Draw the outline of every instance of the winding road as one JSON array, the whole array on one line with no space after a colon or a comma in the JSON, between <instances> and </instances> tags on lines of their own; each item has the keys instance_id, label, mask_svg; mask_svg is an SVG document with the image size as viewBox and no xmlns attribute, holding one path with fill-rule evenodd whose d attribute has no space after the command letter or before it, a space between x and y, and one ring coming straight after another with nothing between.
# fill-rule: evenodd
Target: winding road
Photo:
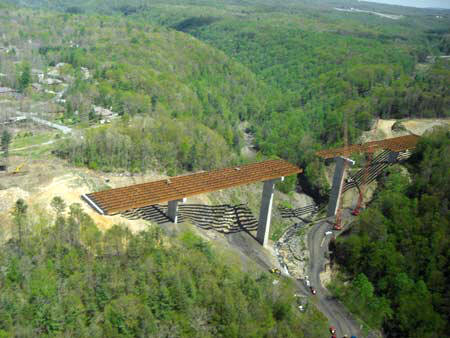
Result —
<instances>
[{"instance_id":1,"label":"winding road","mask_svg":"<svg viewBox=\"0 0 450 338\"><path fill-rule=\"evenodd\" d=\"M316 288L317 294L313 297L317 297L317 307L328 319L330 324L336 328L338 338L346 335L349 337L354 336L361 337L361 331L360 326L353 317L343 305L333 297L327 289L323 287L320 281L320 273L324 270L325 264L328 260L325 255L327 254L331 235L325 236L325 232L331 230L332 226L326 219L317 223L309 230L307 240L310 254L309 267L309 278L311 285ZM343 219L348 219L353 216L346 209L343 213ZM338 236L342 231L333 231L335 236Z\"/></svg>"}]
</instances>

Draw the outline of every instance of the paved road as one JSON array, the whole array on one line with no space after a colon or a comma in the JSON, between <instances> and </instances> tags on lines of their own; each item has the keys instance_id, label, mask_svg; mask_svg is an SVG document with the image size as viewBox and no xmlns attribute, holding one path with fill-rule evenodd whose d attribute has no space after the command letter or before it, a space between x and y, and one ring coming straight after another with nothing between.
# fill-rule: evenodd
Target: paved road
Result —
<instances>
[{"instance_id":1,"label":"paved road","mask_svg":"<svg viewBox=\"0 0 450 338\"><path fill-rule=\"evenodd\" d=\"M343 305L331 296L330 292L320 284L320 274L324 269L325 262L329 260L325 256L331 236L325 236L325 232L331 229L332 226L325 220L314 225L312 229L308 232L308 246L310 253L309 278L312 286L316 288L317 292L316 296L318 301L317 304L319 310L328 318L330 324L337 328L337 337L343 337L346 333L349 337L352 335L359 337L361 336L360 325L353 319L351 315ZM352 216L346 210L343 214L343 219L347 219ZM337 235L341 232L333 231Z\"/></svg>"},{"instance_id":2,"label":"paved road","mask_svg":"<svg viewBox=\"0 0 450 338\"><path fill-rule=\"evenodd\" d=\"M64 134L68 134L72 133L72 128L71 128L61 125L39 118L32 116L26 116L30 119L37 123L39 123L48 126L52 128L57 129L64 133Z\"/></svg>"}]
</instances>

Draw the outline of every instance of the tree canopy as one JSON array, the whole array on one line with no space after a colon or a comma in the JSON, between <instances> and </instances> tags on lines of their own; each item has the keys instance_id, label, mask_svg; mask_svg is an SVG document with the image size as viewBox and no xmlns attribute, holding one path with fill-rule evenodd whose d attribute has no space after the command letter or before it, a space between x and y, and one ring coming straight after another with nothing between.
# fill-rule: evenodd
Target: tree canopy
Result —
<instances>
[{"instance_id":1,"label":"tree canopy","mask_svg":"<svg viewBox=\"0 0 450 338\"><path fill-rule=\"evenodd\" d=\"M449 328L450 303L449 280L450 241L449 223L450 163L447 155L450 150L450 131L443 129L422 138L415 153L411 159L408 167L411 174L410 179L398 168L394 168L387 177L383 179L382 187L367 210L363 212L349 235L338 239L336 248L338 261L351 276L358 276L352 283L355 289L361 289L360 281L364 280L375 296L379 296L378 301L389 299L386 315L380 322L388 336L421 337L445 336ZM365 309L375 304L367 302ZM379 315L380 311L372 311L372 315Z\"/></svg>"},{"instance_id":2,"label":"tree canopy","mask_svg":"<svg viewBox=\"0 0 450 338\"><path fill-rule=\"evenodd\" d=\"M272 276L258 268L243 272L241 263L228 254L224 256L191 231L184 231L175 238L168 238L159 227L151 227L134 235L127 227L115 225L102 234L91 218L83 212L79 204L70 205L68 213L62 214L64 202L60 197L51 202L57 214L55 219L41 217L37 222L26 216L27 205L21 200L17 201L14 211L14 226L21 229L19 233L13 232L12 238L0 244L0 289L0 337L19 336L134 337L138 336L215 337L323 337L326 332L323 318L312 307L303 315L297 310L293 284L283 278L274 286Z\"/></svg>"}]
</instances>

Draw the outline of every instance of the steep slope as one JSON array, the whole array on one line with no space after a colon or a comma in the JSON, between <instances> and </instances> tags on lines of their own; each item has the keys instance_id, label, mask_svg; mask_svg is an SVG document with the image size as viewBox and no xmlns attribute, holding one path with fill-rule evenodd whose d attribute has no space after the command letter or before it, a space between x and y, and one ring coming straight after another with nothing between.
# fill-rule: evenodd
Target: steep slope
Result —
<instances>
[{"instance_id":1,"label":"steep slope","mask_svg":"<svg viewBox=\"0 0 450 338\"><path fill-rule=\"evenodd\" d=\"M109 107L117 113L134 115L140 113L178 117L192 117L218 131L229 145L238 145L240 132L235 127L241 118L253 114L265 100L264 87L251 72L219 51L184 33L149 24L131 23L118 17L105 17L93 15L74 16L24 10L5 10L0 18L2 35L0 45L9 46L12 51L2 56L1 71L6 72L12 86L16 83L14 62L28 61L33 68L44 68L62 62L70 64L64 70L66 76L75 78L74 84L67 91L66 99L70 104L69 110L90 111L92 104ZM88 68L93 75L91 79L84 79L80 71L81 66Z\"/></svg>"},{"instance_id":2,"label":"steep slope","mask_svg":"<svg viewBox=\"0 0 450 338\"><path fill-rule=\"evenodd\" d=\"M422 10L350 1L290 1L281 3L267 0L256 0L247 2L204 0L199 1L119 0L113 2L101 0L71 2L67 1L52 2L23 0L23 4L53 8L68 13L95 12L118 16L129 26L146 26L150 22L168 27L167 33L176 36L170 29L188 33L221 50L231 58L243 64L257 76L252 80L260 84L262 94L252 94L243 86L231 84L232 88L225 90L225 105L215 91L198 89L197 94L205 112L199 115L209 126L220 129L228 144L236 144L238 139L234 123L231 129L218 122L217 112L230 110L232 115L251 121L257 147L266 155L277 155L295 162L306 168L307 183L314 186L313 192L323 194L328 190L320 168L313 155L314 150L324 146L342 144L344 115L349 120L349 142L356 142L361 132L369 128L374 117L388 118L448 116L448 63L438 61L432 66L426 56L448 53L449 11ZM211 88L211 77L216 79L213 83L227 86L230 79L219 74L226 68L211 67L202 79L200 88ZM353 7L368 11L374 11L396 16L396 20L367 13L338 11L336 7L343 9ZM197 105L195 98L173 108L178 116L181 110L193 111ZM174 87L186 97L183 87ZM199 87L195 80L188 88ZM233 96L230 104L226 97Z\"/></svg>"},{"instance_id":3,"label":"steep slope","mask_svg":"<svg viewBox=\"0 0 450 338\"><path fill-rule=\"evenodd\" d=\"M388 337L427 337L446 336L449 328L449 276L448 272L449 254L449 207L448 198L450 186L448 155L450 144L450 133L448 127L442 127L424 136L419 143L415 153L408 162L409 172L395 167L382 182L380 190L371 204L362 214L348 235L339 238L335 249L337 260L353 281L346 287L341 287L338 292L346 304L354 311L358 313L371 325L383 327Z\"/></svg>"}]
</instances>

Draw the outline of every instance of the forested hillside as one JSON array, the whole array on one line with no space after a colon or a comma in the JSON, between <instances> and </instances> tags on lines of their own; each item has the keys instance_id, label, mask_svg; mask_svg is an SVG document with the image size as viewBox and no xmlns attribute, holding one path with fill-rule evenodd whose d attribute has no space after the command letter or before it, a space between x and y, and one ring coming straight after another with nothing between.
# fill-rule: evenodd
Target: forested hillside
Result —
<instances>
[{"instance_id":1,"label":"forested hillside","mask_svg":"<svg viewBox=\"0 0 450 338\"><path fill-rule=\"evenodd\" d=\"M441 130L421 139L416 152L411 159L408 168L410 176L398 168L394 170L383 180L381 188L368 209L362 213L361 218L352 228L350 235L338 239L336 249L338 261L352 277L356 277L349 289L340 290L342 299L346 302L364 318L373 325L382 325L388 337L447 337L449 330L450 303L449 278L450 248L449 202L450 190L450 161L448 155L450 151L450 134L448 130Z\"/></svg>"},{"instance_id":2,"label":"forested hillside","mask_svg":"<svg viewBox=\"0 0 450 338\"><path fill-rule=\"evenodd\" d=\"M213 131L191 118L173 120L166 117L160 117L156 120L146 117L137 117L131 121L115 123L111 126L92 129L85 133L83 140L75 140L71 139L64 141L56 152L59 156L69 159L73 164L81 166L86 165L90 168L111 171L118 168L127 170L133 173L144 172L150 167L155 169L166 170L169 175L173 175L182 170L187 171L224 167L238 161L238 157L230 149L223 138Z\"/></svg>"},{"instance_id":3,"label":"forested hillside","mask_svg":"<svg viewBox=\"0 0 450 338\"><path fill-rule=\"evenodd\" d=\"M328 188L320 164L313 154L316 149L326 146L342 144L344 119L349 120L349 142L356 141L361 132L368 129L374 118L444 117L449 115L449 63L438 56L448 52L450 26L448 11L426 11L355 2L319 1L275 3L271 1L232 2L198 1L186 2L174 0L170 2L119 0L113 2L100 0L47 2L23 0L22 4L38 8L51 8L65 14L52 14L52 22L56 28L64 26L62 36L55 37L52 30L42 32L40 28L49 17L35 19L27 26L24 20L16 20L13 27L25 39L35 35L41 43L40 53L44 63L63 61L70 63L76 71L81 65L95 68L95 81L91 84L77 82L70 92L68 111L79 109L80 101L111 107L120 113L155 115L154 111L176 118L182 116L192 117L219 133L235 152L239 152L241 139L237 126L241 120L250 121L258 149L266 156L276 155L294 162L305 168L306 186L312 188L316 196L325 194ZM366 10L384 11L399 16L397 20L366 14L337 11L335 7L357 6ZM75 43L80 47L68 48L62 41ZM192 36L216 48L202 44ZM196 167L189 163L181 168ZM228 57L216 50L222 50Z\"/></svg>"},{"instance_id":4,"label":"forested hillside","mask_svg":"<svg viewBox=\"0 0 450 338\"><path fill-rule=\"evenodd\" d=\"M125 337L263 337L323 337L323 318L312 308L303 315L297 310L293 287L288 279L272 286L273 278L266 272L255 270L242 273L240 264L231 256L224 257L203 240L190 232L184 232L177 238L167 238L158 226L133 235L128 228L116 225L103 234L77 203L67 209L63 200L57 197L51 202L57 217L53 219L41 211L39 218L33 217L37 209L29 210L24 200L18 200L13 210L14 224L12 237L0 246L0 337L24 336Z\"/></svg>"},{"instance_id":5,"label":"forested hillside","mask_svg":"<svg viewBox=\"0 0 450 338\"><path fill-rule=\"evenodd\" d=\"M128 119L136 115L145 115L155 121L156 134L162 135L166 142L171 142L163 129L181 125L177 132L184 145L182 152L192 153L192 146L198 142L193 135L200 135L204 138L212 137L211 141L217 145L219 155L225 148L229 158L231 153L239 154L241 137L238 125L240 121L260 111L259 106L264 104L267 88L251 72L216 49L208 46L187 34L150 24L134 23L118 17L106 17L95 15L73 15L22 10L12 8L1 11L1 43L9 51L3 55L0 64L0 71L6 76L2 78L2 85L13 87L30 95L40 98L31 88L31 82L36 82L37 75L30 74L31 79L23 86L21 81L24 70L44 71L55 64L64 63L60 77L71 83L64 95L64 121L78 120L84 127L93 117L93 105L105 107ZM80 68L88 69L92 76L86 80ZM204 168L218 165L217 161L211 160ZM186 162L181 158L174 158L174 162ZM153 143L162 143L161 139L154 138ZM188 168L189 165L180 165L175 168ZM124 166L130 171L133 166ZM198 167L191 163L190 167Z\"/></svg>"},{"instance_id":6,"label":"forested hillside","mask_svg":"<svg viewBox=\"0 0 450 338\"><path fill-rule=\"evenodd\" d=\"M449 27L448 22L431 22L424 17L420 20L423 30L418 32L416 26L366 15L362 17L338 14L329 7L325 7L319 12L312 6L301 11L293 5L287 9L281 8L262 9L227 16L210 22L188 18L171 26L192 34L224 51L244 64L273 89L266 112L253 118L258 146L264 154L276 154L306 167L306 176L323 190L326 186L320 178L320 170L312 151L324 145L342 144L344 130L343 121L348 120L349 142L356 141L362 130L367 130L374 118L437 117L449 116L449 93L450 69L447 61L417 66L427 61L426 56L440 53L447 48ZM432 27L436 27L436 32L441 32L440 37L428 31ZM182 22L190 23L187 27Z\"/></svg>"}]
</instances>

